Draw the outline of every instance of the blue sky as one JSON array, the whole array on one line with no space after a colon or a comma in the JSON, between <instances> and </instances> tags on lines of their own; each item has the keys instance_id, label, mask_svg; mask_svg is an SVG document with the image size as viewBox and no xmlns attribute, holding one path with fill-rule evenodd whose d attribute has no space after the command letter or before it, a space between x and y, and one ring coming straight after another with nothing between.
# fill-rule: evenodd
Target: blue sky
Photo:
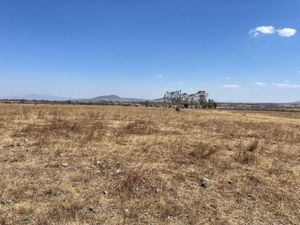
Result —
<instances>
[{"instance_id":1,"label":"blue sky","mask_svg":"<svg viewBox=\"0 0 300 225\"><path fill-rule=\"evenodd\" d=\"M74 98L113 94L130 97L154 98L161 97L165 91L180 89L187 92L194 92L200 89L207 90L212 98L222 101L277 102L300 100L300 0L136 0L0 0L0 96L12 96L28 94L43 94Z\"/></svg>"}]
</instances>

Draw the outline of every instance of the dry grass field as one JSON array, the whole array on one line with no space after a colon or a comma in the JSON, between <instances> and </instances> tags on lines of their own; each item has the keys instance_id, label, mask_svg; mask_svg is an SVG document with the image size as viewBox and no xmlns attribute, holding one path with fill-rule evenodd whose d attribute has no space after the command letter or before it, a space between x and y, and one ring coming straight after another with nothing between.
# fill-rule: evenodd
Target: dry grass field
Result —
<instances>
[{"instance_id":1,"label":"dry grass field","mask_svg":"<svg viewBox=\"0 0 300 225\"><path fill-rule=\"evenodd\" d=\"M0 224L72 225L87 224L266 224L275 225L300 224L300 113L222 111L196 110L188 109L177 112L173 109L136 107L98 106L77 106L0 104Z\"/></svg>"}]
</instances>

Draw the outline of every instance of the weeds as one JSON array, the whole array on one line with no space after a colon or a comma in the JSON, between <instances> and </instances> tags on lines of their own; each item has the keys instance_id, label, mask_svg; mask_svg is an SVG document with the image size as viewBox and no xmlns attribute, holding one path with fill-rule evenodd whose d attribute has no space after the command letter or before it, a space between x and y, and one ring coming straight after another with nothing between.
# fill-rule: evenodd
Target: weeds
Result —
<instances>
[{"instance_id":1,"label":"weeds","mask_svg":"<svg viewBox=\"0 0 300 225\"><path fill-rule=\"evenodd\" d=\"M131 122L127 125L121 129L121 132L124 132L124 134L139 135L149 135L153 134L157 132L157 129L155 129L153 124L149 119L148 121L142 120L137 120L133 122Z\"/></svg>"},{"instance_id":2,"label":"weeds","mask_svg":"<svg viewBox=\"0 0 300 225\"><path fill-rule=\"evenodd\" d=\"M197 144L192 146L191 149L193 149L189 152L189 156L194 160L209 159L211 156L218 152L219 148L218 147L213 145L214 146L212 146L201 142Z\"/></svg>"},{"instance_id":3,"label":"weeds","mask_svg":"<svg viewBox=\"0 0 300 225\"><path fill-rule=\"evenodd\" d=\"M118 191L122 193L122 192L130 196L138 193L143 187L146 183L145 177L146 179L146 177L141 167L139 168L133 169L129 169L125 170L121 180L118 187Z\"/></svg>"},{"instance_id":4,"label":"weeds","mask_svg":"<svg viewBox=\"0 0 300 225\"><path fill-rule=\"evenodd\" d=\"M256 151L258 147L258 142L259 141L256 140L252 141L248 144L244 146L241 144L240 143L239 148L236 154L236 155L235 159L239 162L243 164L252 164L256 162L257 158L257 156Z\"/></svg>"}]
</instances>

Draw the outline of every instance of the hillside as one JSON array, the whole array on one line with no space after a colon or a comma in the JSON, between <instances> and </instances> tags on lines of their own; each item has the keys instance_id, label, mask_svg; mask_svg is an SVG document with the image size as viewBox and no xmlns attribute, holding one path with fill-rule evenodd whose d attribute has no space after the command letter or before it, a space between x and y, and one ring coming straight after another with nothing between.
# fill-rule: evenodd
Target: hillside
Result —
<instances>
[{"instance_id":1,"label":"hillside","mask_svg":"<svg viewBox=\"0 0 300 225\"><path fill-rule=\"evenodd\" d=\"M92 103L104 101L115 102L139 102L146 101L145 99L133 98L124 98L117 95L108 95L104 96L100 96L92 98L86 99L80 99L76 101L83 102L92 102Z\"/></svg>"}]
</instances>

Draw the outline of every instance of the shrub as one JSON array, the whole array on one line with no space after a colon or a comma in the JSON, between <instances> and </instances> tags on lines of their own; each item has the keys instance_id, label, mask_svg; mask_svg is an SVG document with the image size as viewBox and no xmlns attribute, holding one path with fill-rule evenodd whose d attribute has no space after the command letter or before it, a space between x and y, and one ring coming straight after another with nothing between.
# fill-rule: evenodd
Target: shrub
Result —
<instances>
[{"instance_id":1,"label":"shrub","mask_svg":"<svg viewBox=\"0 0 300 225\"><path fill-rule=\"evenodd\" d=\"M238 151L237 152L235 156L235 159L239 162L243 164L246 164L255 163L256 159L257 161L256 151L258 147L258 142L259 141L255 140L251 142L248 145L244 146L240 146Z\"/></svg>"}]
</instances>

